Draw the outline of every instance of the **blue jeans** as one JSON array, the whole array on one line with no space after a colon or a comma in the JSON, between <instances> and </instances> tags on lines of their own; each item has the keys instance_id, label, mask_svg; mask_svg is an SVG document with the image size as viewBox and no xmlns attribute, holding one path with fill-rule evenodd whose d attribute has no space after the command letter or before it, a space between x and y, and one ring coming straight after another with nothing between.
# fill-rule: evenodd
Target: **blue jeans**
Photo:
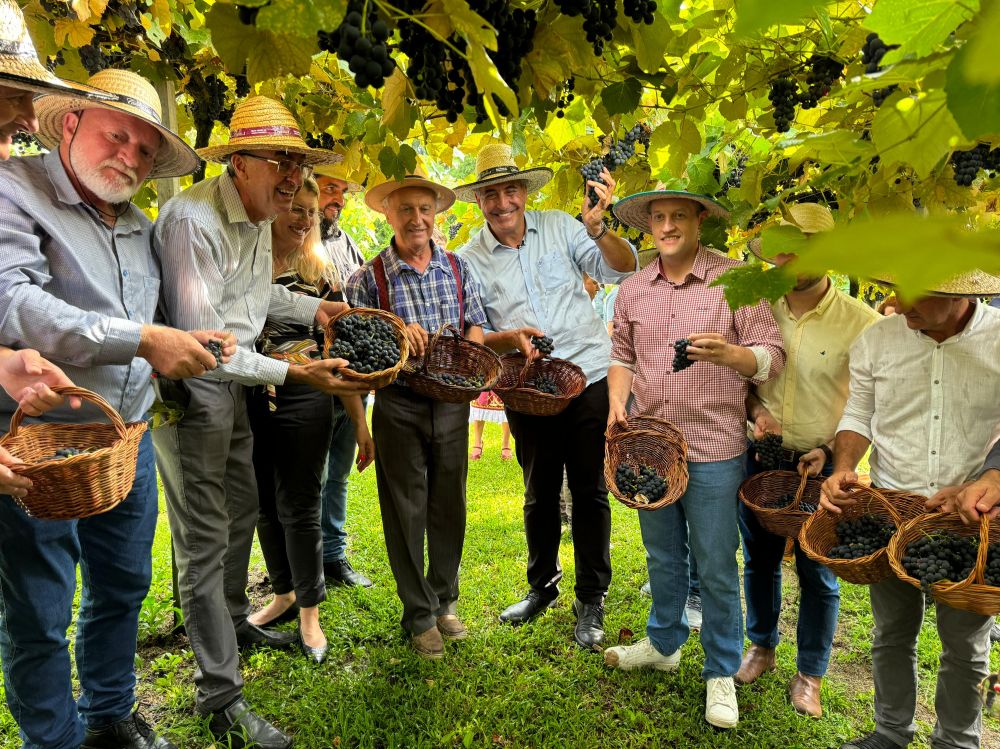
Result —
<instances>
[{"instance_id":1,"label":"blue jeans","mask_svg":"<svg viewBox=\"0 0 1000 749\"><path fill-rule=\"evenodd\" d=\"M782 561L786 539L772 534L762 527L751 510L739 503L739 524L743 540L747 638L760 647L775 648L779 641L778 625L782 600ZM829 569L807 557L796 539L794 546L797 573L801 590L796 634L798 671L806 675L823 677L827 670L839 612L840 593L837 578ZM752 475L762 470L758 462L748 456L748 473ZM795 463L784 462L778 467L782 470L795 470ZM829 475L832 465L828 462L824 469L824 475Z\"/></svg>"},{"instance_id":2,"label":"blue jeans","mask_svg":"<svg viewBox=\"0 0 1000 749\"><path fill-rule=\"evenodd\" d=\"M703 622L700 639L705 653L704 678L733 676L739 668L742 655L743 626L736 555L739 544L737 524L737 491L745 476L746 457L741 455L725 461L688 463L689 479L687 490L680 500L660 510L639 512L640 529L646 550L652 601L646 632L656 650L665 655L673 653L688 639L689 629L684 609L689 587L689 551L697 561L703 608Z\"/></svg>"},{"instance_id":3,"label":"blue jeans","mask_svg":"<svg viewBox=\"0 0 1000 749\"><path fill-rule=\"evenodd\" d=\"M348 480L354 463L357 445L354 426L347 412L338 399L334 398L333 430L325 470L321 500L321 524L323 539L323 563L339 561L346 557L347 534L344 529L346 518L348 487ZM363 401L367 405L367 395Z\"/></svg>"},{"instance_id":4,"label":"blue jeans","mask_svg":"<svg viewBox=\"0 0 1000 749\"><path fill-rule=\"evenodd\" d=\"M157 518L157 483L151 436L148 431L141 440L135 481L128 497L111 511L78 521L36 520L25 514L9 496L0 496L0 646L8 707L20 727L24 749L79 749L86 727L101 727L128 717L135 702L134 660L139 612L151 581L151 551ZM82 588L76 632L75 657L81 692L78 704L74 702L66 631L71 623L77 564L81 570Z\"/></svg>"}]
</instances>

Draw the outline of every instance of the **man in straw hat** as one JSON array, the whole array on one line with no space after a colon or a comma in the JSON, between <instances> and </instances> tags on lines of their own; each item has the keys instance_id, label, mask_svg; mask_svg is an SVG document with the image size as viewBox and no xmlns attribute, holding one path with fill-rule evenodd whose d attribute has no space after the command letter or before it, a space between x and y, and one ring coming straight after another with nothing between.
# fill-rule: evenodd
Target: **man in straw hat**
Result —
<instances>
[{"instance_id":1,"label":"man in straw hat","mask_svg":"<svg viewBox=\"0 0 1000 749\"><path fill-rule=\"evenodd\" d=\"M457 640L467 637L467 630L455 611L459 592L458 572L465 535L469 405L438 401L419 395L399 381L378 391L372 417L378 495L388 556L403 610L401 622L415 651L422 657L436 659L444 656L443 638ZM419 359L425 352L429 335L448 323L472 341L483 343L482 327L486 321L479 290L463 259L432 242L435 215L454 204L454 192L418 174L377 184L365 194L366 204L384 215L395 233L390 244L349 279L346 294L352 306L383 308L399 316L405 324L412 357ZM425 537L427 546L426 573L424 559Z\"/></svg>"},{"instance_id":2,"label":"man in straw hat","mask_svg":"<svg viewBox=\"0 0 1000 749\"><path fill-rule=\"evenodd\" d=\"M828 512L837 513L853 502L848 486L858 480L856 466L870 446L871 485L927 495L929 509L951 509L960 486L978 475L990 448L1000 434L1000 401L996 396L996 383L1000 378L1000 312L978 298L1000 295L1000 278L978 271L963 274L914 298L899 293L899 313L880 319L860 335L850 349L850 395L835 438L833 474L824 482L821 503ZM892 749L908 746L914 737L917 684L917 641L924 613L924 592L893 577L869 586L874 625L872 663L875 697L875 731L845 743L841 749ZM935 699L937 722L931 736L932 745L971 749L981 744L981 706L978 685L989 674L989 636L992 618L937 603L936 618L942 649Z\"/></svg>"},{"instance_id":3,"label":"man in straw hat","mask_svg":"<svg viewBox=\"0 0 1000 749\"><path fill-rule=\"evenodd\" d=\"M571 493L576 580L574 610L578 618L573 637L582 648L597 648L603 639L604 600L611 578L610 545L610 508L603 476L604 432L608 404L606 375L610 346L607 330L593 307L583 284L584 273L603 283L618 283L637 269L637 258L632 246L609 230L603 219L616 184L605 169L604 184L590 180L584 190L594 189L599 202L582 201L582 223L563 211L526 211L526 201L553 177L549 168L518 169L508 145L490 143L477 155L477 179L455 191L460 200L477 203L487 223L461 251L481 285L491 331L486 334L486 344L499 351L519 350L529 357L539 356L530 337L547 335L554 340L554 355L579 365L587 378L587 388L560 415L539 417L506 410L525 484L524 516L528 551L527 575L529 590L523 599L501 612L501 621L516 625L530 620L555 604L562 572L558 557L561 532L560 487L565 469Z\"/></svg>"},{"instance_id":4,"label":"man in straw hat","mask_svg":"<svg viewBox=\"0 0 1000 749\"><path fill-rule=\"evenodd\" d=\"M248 621L247 575L258 504L252 464L252 444L243 385L299 383L337 395L363 394L364 390L341 379L336 371L347 363L337 358L294 365L256 353L253 346L268 317L298 324L322 323L346 305L294 293L272 282L271 219L291 207L295 193L316 164L333 162L339 156L307 146L291 113L278 101L257 95L240 102L231 119L228 143L199 150L204 159L226 163L226 171L181 193L161 208L154 234L154 249L163 267L166 318L180 325L210 325L234 331L239 345L233 359L209 375L183 383L184 418L157 431L155 441L168 507L185 626L199 667L195 675L197 709L211 716L210 731L238 747L250 744L266 749L290 747L291 739L251 710L242 695L238 648L259 645L294 646L295 635L259 628Z\"/></svg>"},{"instance_id":5,"label":"man in straw hat","mask_svg":"<svg viewBox=\"0 0 1000 749\"><path fill-rule=\"evenodd\" d=\"M783 336L787 366L776 378L752 388L747 400L748 417L753 426L748 437L759 441L767 433L783 436L782 458L778 469L828 475L832 467L832 443L848 394L848 351L857 336L880 317L875 310L835 288L827 275L797 275L794 288L771 306ZM778 621L781 609L781 566L787 539L767 531L748 507L741 503L738 509L744 553L744 589L747 613L746 628L750 646L734 679L741 684L751 684L766 671L776 669L775 649L779 641ZM797 671L788 688L792 705L798 712L818 718L822 715L820 687L828 665L838 618L840 593L836 576L827 568L808 558L795 540L795 564L801 590L797 623ZM781 224L798 228L806 238L835 227L833 216L828 206L805 203L787 206ZM753 240L749 249L766 262L783 266L796 258L795 252L782 252L766 258L761 255L760 240ZM748 472L752 475L765 469L750 450Z\"/></svg>"},{"instance_id":6,"label":"man in straw hat","mask_svg":"<svg viewBox=\"0 0 1000 749\"><path fill-rule=\"evenodd\" d=\"M348 480L354 464L356 443L353 423L339 399L334 398L334 423L326 467L326 475L321 498L321 521L323 536L323 557L324 573L327 584L370 587L373 581L354 569L346 555L347 535L344 529L347 509ZM340 278L345 281L366 262L355 242L339 224L346 194L360 192L361 185L348 179L348 174L342 163L317 167L313 174L320 189L321 237Z\"/></svg>"},{"instance_id":7,"label":"man in straw hat","mask_svg":"<svg viewBox=\"0 0 1000 749\"><path fill-rule=\"evenodd\" d=\"M706 721L723 729L738 725L738 711L733 676L739 667L743 641L738 566L737 491L746 474L745 402L749 382L760 384L777 375L784 363L781 333L766 302L731 311L720 288L709 284L739 262L704 247L699 240L702 223L710 214L725 219L729 214L712 197L663 188L630 196L616 203L614 214L621 222L650 234L660 257L621 285L615 307L611 362L608 374L610 406L607 424L626 423L629 415L662 418L681 428L687 442L689 483L679 500L663 508L638 514L646 552L652 602L644 639L633 645L608 648L604 655L607 665L625 670L651 668L665 671L677 669L690 626L683 608L689 592L689 552L696 561L704 611L700 639L705 653ZM690 341L684 352L693 364L682 371L673 371L677 341Z\"/></svg>"},{"instance_id":8,"label":"man in straw hat","mask_svg":"<svg viewBox=\"0 0 1000 749\"><path fill-rule=\"evenodd\" d=\"M227 333L208 331L189 333L152 324L158 304L159 267L150 250L151 223L129 200L147 177L184 175L198 167L198 156L160 121L160 101L151 84L129 71L104 70L89 80L110 95L101 101L54 93L36 100L40 141L52 150L44 157L13 159L0 167L0 316L4 319L3 343L31 347L61 364L72 381L105 397L127 422L143 419L152 401L151 370L177 378L201 374L217 365L203 344L230 339ZM135 477L129 497L111 511L79 521L33 520L9 500L0 501L0 595L3 623L0 639L8 699L27 747L169 747L132 708L134 704L134 660L139 610L150 585L152 544L157 518L157 488L152 442L148 432L140 443ZM75 652L82 697L75 704L65 632L70 623L78 561L83 582ZM93 420L90 414L53 412L45 418L78 422ZM14 403L4 400L0 410L9 419ZM232 354L235 342L230 341L224 354Z\"/></svg>"}]
</instances>

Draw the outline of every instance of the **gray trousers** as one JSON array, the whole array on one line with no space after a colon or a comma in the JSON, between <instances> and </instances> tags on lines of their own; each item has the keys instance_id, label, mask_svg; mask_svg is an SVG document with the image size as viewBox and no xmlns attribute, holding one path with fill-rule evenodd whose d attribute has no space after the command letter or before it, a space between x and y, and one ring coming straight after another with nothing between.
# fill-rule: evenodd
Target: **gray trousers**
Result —
<instances>
[{"instance_id":1,"label":"gray trousers","mask_svg":"<svg viewBox=\"0 0 1000 749\"><path fill-rule=\"evenodd\" d=\"M917 693L917 641L923 617L923 592L894 578L870 586L870 596L875 623L872 651L876 730L901 746L905 746L912 742L916 726L914 721ZM989 633L993 619L940 604L936 604L938 634L942 645L935 700L937 723L931 735L931 744L934 749L979 749L981 734L981 708L979 685L989 672Z\"/></svg>"},{"instance_id":2,"label":"gray trousers","mask_svg":"<svg viewBox=\"0 0 1000 749\"><path fill-rule=\"evenodd\" d=\"M378 391L373 408L373 436L376 446L375 465L380 508L389 561L403 606L402 627L411 634L419 634L435 626L437 616L454 613L459 591L458 574L464 541L466 518L466 482L468 463L468 404L450 404L425 398L401 386L393 385ZM425 575L424 546L426 536L427 562Z\"/></svg>"},{"instance_id":3,"label":"gray trousers","mask_svg":"<svg viewBox=\"0 0 1000 749\"><path fill-rule=\"evenodd\" d=\"M246 591L249 561L258 508L257 490L252 462L252 441L242 384L192 379L183 384L190 392L190 402L180 423L154 430L156 454L166 497L185 627L197 662L195 674L197 708L202 712L218 711L241 695L243 682L240 672L235 627L244 622L250 610Z\"/></svg>"}]
</instances>

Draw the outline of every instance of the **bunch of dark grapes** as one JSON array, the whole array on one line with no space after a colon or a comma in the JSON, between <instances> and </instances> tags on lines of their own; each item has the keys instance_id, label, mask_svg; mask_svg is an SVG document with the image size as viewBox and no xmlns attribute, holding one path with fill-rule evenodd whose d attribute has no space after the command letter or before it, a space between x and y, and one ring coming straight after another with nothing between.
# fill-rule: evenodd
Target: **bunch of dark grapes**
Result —
<instances>
[{"instance_id":1,"label":"bunch of dark grapes","mask_svg":"<svg viewBox=\"0 0 1000 749\"><path fill-rule=\"evenodd\" d=\"M584 181L585 188L587 181L593 180L602 184L606 184L601 177L602 170L606 167L610 173L624 164L635 155L636 143L641 144L648 149L651 131L647 126L636 123L625 135L620 141L613 141L609 147L608 152L602 157L592 159L579 169ZM587 194L591 205L596 205L599 199L594 189L590 187Z\"/></svg>"},{"instance_id":2,"label":"bunch of dark grapes","mask_svg":"<svg viewBox=\"0 0 1000 749\"><path fill-rule=\"evenodd\" d=\"M89 75L93 75L100 71L110 67L110 63L103 51L100 45L88 44L80 47L78 51L80 56L81 63Z\"/></svg>"},{"instance_id":3,"label":"bunch of dark grapes","mask_svg":"<svg viewBox=\"0 0 1000 749\"><path fill-rule=\"evenodd\" d=\"M28 149L40 146L40 145L34 135L23 131L15 133L12 139L12 144L22 149Z\"/></svg>"},{"instance_id":4,"label":"bunch of dark grapes","mask_svg":"<svg viewBox=\"0 0 1000 749\"><path fill-rule=\"evenodd\" d=\"M757 456L758 461L764 470L777 470L782 461L782 448L783 440L781 435L770 433L766 433L761 440L754 441L753 446Z\"/></svg>"},{"instance_id":5,"label":"bunch of dark grapes","mask_svg":"<svg viewBox=\"0 0 1000 749\"><path fill-rule=\"evenodd\" d=\"M530 340L533 347L538 350L541 354L546 355L551 354L554 348L554 343L552 338L548 336L532 336Z\"/></svg>"},{"instance_id":6,"label":"bunch of dark grapes","mask_svg":"<svg viewBox=\"0 0 1000 749\"><path fill-rule=\"evenodd\" d=\"M989 586L1000 587L1000 543L995 542L988 545L986 564L984 571L984 583Z\"/></svg>"},{"instance_id":7,"label":"bunch of dark grapes","mask_svg":"<svg viewBox=\"0 0 1000 749\"><path fill-rule=\"evenodd\" d=\"M887 52L898 47L900 45L886 45L879 37L877 33L869 33L862 48L862 62L865 66L865 74L873 74L882 70L881 61ZM872 94L874 106L879 107L891 93L898 89L898 85L893 85L886 88L874 90Z\"/></svg>"},{"instance_id":8,"label":"bunch of dark grapes","mask_svg":"<svg viewBox=\"0 0 1000 749\"><path fill-rule=\"evenodd\" d=\"M561 118L565 116L564 109L571 104L575 97L573 92L575 87L575 77L572 76L567 79L561 88L557 102L557 109L556 114L557 118Z\"/></svg>"},{"instance_id":9,"label":"bunch of dark grapes","mask_svg":"<svg viewBox=\"0 0 1000 749\"><path fill-rule=\"evenodd\" d=\"M730 188L739 188L742 183L742 178L748 159L747 154L741 150L737 150L735 154L735 160L721 185L720 189L715 195L722 196L727 194ZM716 179L721 178L721 174L716 166Z\"/></svg>"},{"instance_id":10,"label":"bunch of dark grapes","mask_svg":"<svg viewBox=\"0 0 1000 749\"><path fill-rule=\"evenodd\" d=\"M951 162L954 172L954 179L959 186L970 186L982 168L992 175L1000 171L1000 148L991 149L987 143L979 143L974 148L963 151L954 151L951 157Z\"/></svg>"},{"instance_id":11,"label":"bunch of dark grapes","mask_svg":"<svg viewBox=\"0 0 1000 749\"><path fill-rule=\"evenodd\" d=\"M241 24L250 26L255 25L256 19L261 8L258 6L248 6L236 5L239 20Z\"/></svg>"},{"instance_id":12,"label":"bunch of dark grapes","mask_svg":"<svg viewBox=\"0 0 1000 749\"><path fill-rule=\"evenodd\" d=\"M527 387L532 388L542 393L553 395L559 395L560 391L557 383L555 379L552 375L545 373L537 374L533 381L525 383Z\"/></svg>"},{"instance_id":13,"label":"bunch of dark grapes","mask_svg":"<svg viewBox=\"0 0 1000 749\"><path fill-rule=\"evenodd\" d=\"M641 465L638 473L624 462L617 467L615 483L622 494L630 498L634 498L646 504L658 501L666 493L666 482L651 466Z\"/></svg>"},{"instance_id":14,"label":"bunch of dark grapes","mask_svg":"<svg viewBox=\"0 0 1000 749\"><path fill-rule=\"evenodd\" d=\"M624 0L624 10L626 15L635 23L642 23L649 25L654 24L654 14L657 8L656 0Z\"/></svg>"},{"instance_id":15,"label":"bunch of dark grapes","mask_svg":"<svg viewBox=\"0 0 1000 749\"><path fill-rule=\"evenodd\" d=\"M799 95L798 102L803 109L810 109L816 107L820 98L829 94L832 85L843 76L845 67L843 63L831 57L824 55L813 54L808 61L810 69L807 75L806 83L808 88Z\"/></svg>"},{"instance_id":16,"label":"bunch of dark grapes","mask_svg":"<svg viewBox=\"0 0 1000 749\"><path fill-rule=\"evenodd\" d=\"M638 489L638 475L634 469L624 463L620 463L616 469L615 478L615 483L620 493L629 497L634 496Z\"/></svg>"},{"instance_id":17,"label":"bunch of dark grapes","mask_svg":"<svg viewBox=\"0 0 1000 749\"><path fill-rule=\"evenodd\" d=\"M189 98L186 106L196 127L196 148L207 147L215 123L219 122L228 126L234 109L233 105L227 102L227 86L217 75L204 75L201 70L196 69L191 71L185 91Z\"/></svg>"},{"instance_id":18,"label":"bunch of dark grapes","mask_svg":"<svg viewBox=\"0 0 1000 749\"><path fill-rule=\"evenodd\" d=\"M62 50L58 50L55 55L51 57L46 63L46 67L50 72L54 72L57 67L66 64Z\"/></svg>"},{"instance_id":19,"label":"bunch of dark grapes","mask_svg":"<svg viewBox=\"0 0 1000 749\"><path fill-rule=\"evenodd\" d=\"M391 325L378 317L357 315L345 315L334 322L335 342L330 346L330 357L348 359L348 368L358 373L368 374L391 368L399 361L400 351L395 332Z\"/></svg>"},{"instance_id":20,"label":"bunch of dark grapes","mask_svg":"<svg viewBox=\"0 0 1000 749\"><path fill-rule=\"evenodd\" d=\"M318 42L321 50L335 51L339 59L346 61L358 87L363 89L370 85L377 89L382 87L386 78L391 75L395 65L387 46L390 30L386 22L378 18L374 6L369 7L367 16L363 15L364 3L353 0L348 7L348 12L340 26L334 32L318 31Z\"/></svg>"},{"instance_id":21,"label":"bunch of dark grapes","mask_svg":"<svg viewBox=\"0 0 1000 749\"><path fill-rule=\"evenodd\" d=\"M784 75L772 80L768 98L774 108L774 118L776 130L780 132L786 132L790 129L790 125L795 117L795 109L799 99L799 91L797 82L789 76Z\"/></svg>"},{"instance_id":22,"label":"bunch of dark grapes","mask_svg":"<svg viewBox=\"0 0 1000 749\"><path fill-rule=\"evenodd\" d=\"M93 448L81 449L73 447L58 448L52 455L39 459L39 462L58 460L63 460L67 458L93 452L98 448Z\"/></svg>"},{"instance_id":23,"label":"bunch of dark grapes","mask_svg":"<svg viewBox=\"0 0 1000 749\"><path fill-rule=\"evenodd\" d=\"M448 373L435 373L430 375L431 378L443 383L447 385L464 388L482 389L485 383L485 378L481 375L477 375L465 376Z\"/></svg>"},{"instance_id":24,"label":"bunch of dark grapes","mask_svg":"<svg viewBox=\"0 0 1000 749\"><path fill-rule=\"evenodd\" d=\"M50 16L54 18L61 18L69 15L69 4L64 0L40 0L40 4L43 10Z\"/></svg>"},{"instance_id":25,"label":"bunch of dark grapes","mask_svg":"<svg viewBox=\"0 0 1000 749\"><path fill-rule=\"evenodd\" d=\"M308 134L305 136L305 140L308 145L313 148L332 150L335 145L335 139L327 132L316 134Z\"/></svg>"},{"instance_id":26,"label":"bunch of dark grapes","mask_svg":"<svg viewBox=\"0 0 1000 749\"><path fill-rule=\"evenodd\" d=\"M766 509L784 509L789 507L794 503L795 493L786 493L775 499L764 502L761 506ZM804 501L799 503L798 511L809 513L814 513L818 508L818 504Z\"/></svg>"},{"instance_id":27,"label":"bunch of dark grapes","mask_svg":"<svg viewBox=\"0 0 1000 749\"><path fill-rule=\"evenodd\" d=\"M957 582L967 578L971 573L976 561L979 543L978 538L963 536L947 531L930 535L926 535L907 545L902 561L903 567L910 576L916 578L924 588L945 580Z\"/></svg>"},{"instance_id":28,"label":"bunch of dark grapes","mask_svg":"<svg viewBox=\"0 0 1000 749\"><path fill-rule=\"evenodd\" d=\"M894 525L883 518L870 514L866 514L856 519L837 523L836 531L840 544L832 548L827 555L831 558L848 560L857 559L868 556L887 546L896 529Z\"/></svg>"},{"instance_id":29,"label":"bunch of dark grapes","mask_svg":"<svg viewBox=\"0 0 1000 749\"><path fill-rule=\"evenodd\" d=\"M562 13L568 16L582 15L584 19L583 26L588 42L592 45L595 56L602 56L605 43L612 39L613 32L617 25L617 10L615 0L555 0L557 6Z\"/></svg>"},{"instance_id":30,"label":"bunch of dark grapes","mask_svg":"<svg viewBox=\"0 0 1000 749\"><path fill-rule=\"evenodd\" d=\"M204 347L214 356L217 365L221 365L223 363L222 358L222 345L220 341L216 339L211 339Z\"/></svg>"},{"instance_id":31,"label":"bunch of dark grapes","mask_svg":"<svg viewBox=\"0 0 1000 749\"><path fill-rule=\"evenodd\" d=\"M672 371L676 373L689 367L695 362L688 357L687 347L692 345L691 339L686 338L676 340L673 345L675 352L672 364Z\"/></svg>"}]
</instances>

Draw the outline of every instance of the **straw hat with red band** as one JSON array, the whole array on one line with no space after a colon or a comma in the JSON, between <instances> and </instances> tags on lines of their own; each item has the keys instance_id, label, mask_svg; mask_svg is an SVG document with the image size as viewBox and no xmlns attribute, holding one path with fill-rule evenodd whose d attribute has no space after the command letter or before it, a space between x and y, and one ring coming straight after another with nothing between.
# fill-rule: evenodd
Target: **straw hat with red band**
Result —
<instances>
[{"instance_id":1,"label":"straw hat with red band","mask_svg":"<svg viewBox=\"0 0 1000 749\"><path fill-rule=\"evenodd\" d=\"M476 169L477 177L476 181L455 188L455 197L462 202L476 203L476 191L488 186L513 181L525 181L528 194L537 192L554 177L552 170L546 167L536 167L523 170L519 169L514 160L510 146L502 143L491 143L482 148L477 157Z\"/></svg>"},{"instance_id":2,"label":"straw hat with red band","mask_svg":"<svg viewBox=\"0 0 1000 749\"><path fill-rule=\"evenodd\" d=\"M91 76L87 83L113 96L110 100L102 101L82 100L64 95L50 94L38 98L34 104L39 124L38 138L47 149L55 150L63 139L63 117L70 112L79 112L89 109L104 109L124 113L154 127L163 138L148 178L178 177L192 173L199 167L200 160L194 150L179 136L162 124L161 107L158 94L149 82L131 70L105 69Z\"/></svg>"},{"instance_id":3,"label":"straw hat with red band","mask_svg":"<svg viewBox=\"0 0 1000 749\"><path fill-rule=\"evenodd\" d=\"M835 221L831 210L825 205L814 203L798 203L786 206L785 210L792 221L781 218L778 224L782 226L795 226L804 234L809 235L832 230L835 226ZM761 239L757 237L748 242L748 249L753 255L767 263L774 264L773 259L764 257L761 252Z\"/></svg>"},{"instance_id":4,"label":"straw hat with red band","mask_svg":"<svg viewBox=\"0 0 1000 749\"><path fill-rule=\"evenodd\" d=\"M349 173L346 166L342 163L336 164L329 164L317 166L314 170L314 177L327 177L339 180L346 183L347 186L344 192L351 193L363 191L362 185L349 179Z\"/></svg>"},{"instance_id":5,"label":"straw hat with red band","mask_svg":"<svg viewBox=\"0 0 1000 749\"><path fill-rule=\"evenodd\" d=\"M281 103L266 96L253 96L239 103L232 116L229 128L229 141L225 144L198 149L197 153L207 161L226 162L232 155L242 151L263 151L270 150L305 156L303 164L310 165L333 164L341 161L344 157L329 150L311 148L304 141L298 123L290 111Z\"/></svg>"},{"instance_id":6,"label":"straw hat with red band","mask_svg":"<svg viewBox=\"0 0 1000 749\"><path fill-rule=\"evenodd\" d=\"M380 213L385 213L384 201L393 193L401 189L412 187L419 187L432 191L436 198L436 211L441 212L448 209L455 203L456 195L452 190L428 179L422 169L418 167L417 174L407 175L402 180L390 180L374 186L365 193L365 201L369 208Z\"/></svg>"},{"instance_id":7,"label":"straw hat with red band","mask_svg":"<svg viewBox=\"0 0 1000 749\"><path fill-rule=\"evenodd\" d=\"M946 281L936 284L934 288L925 290L923 295L928 296L977 298L984 297L1000 297L1000 277L977 269L960 274ZM895 287L894 279L889 274L882 278L873 280L880 284Z\"/></svg>"}]
</instances>

